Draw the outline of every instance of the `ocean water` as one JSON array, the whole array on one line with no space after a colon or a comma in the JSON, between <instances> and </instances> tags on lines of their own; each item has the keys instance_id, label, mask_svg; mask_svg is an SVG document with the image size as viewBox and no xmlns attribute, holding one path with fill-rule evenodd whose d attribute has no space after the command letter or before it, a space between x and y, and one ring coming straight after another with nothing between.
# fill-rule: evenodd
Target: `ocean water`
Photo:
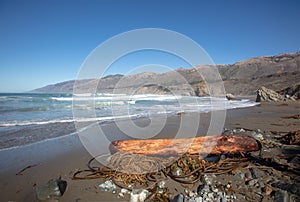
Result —
<instances>
[{"instance_id":1,"label":"ocean water","mask_svg":"<svg viewBox=\"0 0 300 202\"><path fill-rule=\"evenodd\" d=\"M238 101L229 101L225 98L197 97L192 97L165 95L123 95L101 94L84 94L80 95L64 94L32 94L28 93L25 94L0 93L0 149L11 148L40 141L47 139L71 134L77 132L73 121L87 123L98 121L99 124L112 122L117 119L152 117L164 115L172 116L181 111L188 112L207 112L215 110L219 110L248 107L256 105L256 103L245 99Z\"/></svg>"}]
</instances>

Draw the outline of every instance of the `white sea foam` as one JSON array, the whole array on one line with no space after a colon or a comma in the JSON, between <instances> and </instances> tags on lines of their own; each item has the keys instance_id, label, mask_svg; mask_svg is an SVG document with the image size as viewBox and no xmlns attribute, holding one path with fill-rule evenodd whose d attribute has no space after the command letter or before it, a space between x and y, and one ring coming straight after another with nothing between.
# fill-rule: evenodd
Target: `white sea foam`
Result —
<instances>
[{"instance_id":1,"label":"white sea foam","mask_svg":"<svg viewBox=\"0 0 300 202\"><path fill-rule=\"evenodd\" d=\"M63 120L57 120L41 121L28 121L16 122L0 123L0 127L6 127L19 126L36 125L41 125L55 123L66 123L73 122L75 121L70 119L67 119Z\"/></svg>"},{"instance_id":2,"label":"white sea foam","mask_svg":"<svg viewBox=\"0 0 300 202\"><path fill-rule=\"evenodd\" d=\"M51 97L51 99L58 101L85 101L104 100L115 100L128 101L147 100L151 101L152 100L156 101L173 100L177 100L182 98L182 96L164 95L145 94L131 95L119 94L115 95L111 94L99 94L95 95L91 94L89 95L83 94L85 95L78 95L71 97Z\"/></svg>"},{"instance_id":3,"label":"white sea foam","mask_svg":"<svg viewBox=\"0 0 300 202\"><path fill-rule=\"evenodd\" d=\"M129 119L127 118L139 117L144 116L141 114L136 114L132 115L115 116L105 117L100 117L82 118L66 119L62 120L58 119L46 121L30 121L16 122L4 123L0 123L0 127L7 127L18 126L37 125L41 125L59 123L63 123L82 122L98 122L112 120Z\"/></svg>"}]
</instances>

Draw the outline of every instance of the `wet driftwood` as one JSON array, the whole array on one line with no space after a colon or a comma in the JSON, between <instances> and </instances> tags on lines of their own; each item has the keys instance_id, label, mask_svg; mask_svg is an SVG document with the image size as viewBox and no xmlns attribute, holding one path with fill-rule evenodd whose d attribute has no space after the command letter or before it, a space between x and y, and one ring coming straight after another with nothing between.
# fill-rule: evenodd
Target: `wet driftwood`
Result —
<instances>
[{"instance_id":1,"label":"wet driftwood","mask_svg":"<svg viewBox=\"0 0 300 202\"><path fill-rule=\"evenodd\" d=\"M191 138L181 139L158 139L136 140L120 140L112 142L112 146L113 144L117 150L135 154L139 154L155 156L165 156L187 154L220 154L227 153L234 154L253 151L259 150L260 146L258 142L254 139L250 137L246 136L233 136L219 135L217 136L208 136Z\"/></svg>"}]
</instances>

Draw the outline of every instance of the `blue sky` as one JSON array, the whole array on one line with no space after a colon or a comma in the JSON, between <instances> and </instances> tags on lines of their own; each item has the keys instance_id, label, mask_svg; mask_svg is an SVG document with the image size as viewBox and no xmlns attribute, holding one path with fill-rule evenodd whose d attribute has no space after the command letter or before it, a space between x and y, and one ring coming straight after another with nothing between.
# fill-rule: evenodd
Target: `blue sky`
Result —
<instances>
[{"instance_id":1,"label":"blue sky","mask_svg":"<svg viewBox=\"0 0 300 202\"><path fill-rule=\"evenodd\" d=\"M166 1L153 0L149 1L113 0L66 1L58 0L28 1L2 0L0 4L0 92L21 92L67 80L75 79L81 65L90 52L100 44L111 37L126 31L143 28L160 28L169 29L188 36L204 48L216 64L228 64L252 57L267 55L275 55L281 53L290 53L299 51L300 43L300 11L300 4L298 0L266 1L261 0L253 1L230 0L182 1ZM152 63L160 63L174 68L185 67L187 63L164 54L150 53L138 54L110 71L109 74L126 73L132 66L151 63L150 59L156 58Z\"/></svg>"}]
</instances>

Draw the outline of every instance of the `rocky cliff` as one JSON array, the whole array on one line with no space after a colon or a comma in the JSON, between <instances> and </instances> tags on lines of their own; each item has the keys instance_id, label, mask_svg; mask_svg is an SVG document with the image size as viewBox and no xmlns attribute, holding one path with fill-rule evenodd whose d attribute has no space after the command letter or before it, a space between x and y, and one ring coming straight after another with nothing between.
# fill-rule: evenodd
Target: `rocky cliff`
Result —
<instances>
[{"instance_id":1,"label":"rocky cliff","mask_svg":"<svg viewBox=\"0 0 300 202\"><path fill-rule=\"evenodd\" d=\"M76 84L81 93L130 93L140 94L144 93L159 94L168 94L171 92L184 95L194 95L201 96L209 94L206 83L203 79L202 73L208 70L212 66L204 65L200 65L193 68L187 69L182 68L160 74L156 73L147 72L134 75L112 75L97 79L90 79L77 81ZM272 56L258 57L242 61L229 65L216 65L223 80L226 92L236 95L255 95L257 89L262 86L272 89L281 90L300 84L300 52L292 54L283 54ZM47 86L35 90L32 92L65 92L72 93L75 80L69 81Z\"/></svg>"}]
</instances>

